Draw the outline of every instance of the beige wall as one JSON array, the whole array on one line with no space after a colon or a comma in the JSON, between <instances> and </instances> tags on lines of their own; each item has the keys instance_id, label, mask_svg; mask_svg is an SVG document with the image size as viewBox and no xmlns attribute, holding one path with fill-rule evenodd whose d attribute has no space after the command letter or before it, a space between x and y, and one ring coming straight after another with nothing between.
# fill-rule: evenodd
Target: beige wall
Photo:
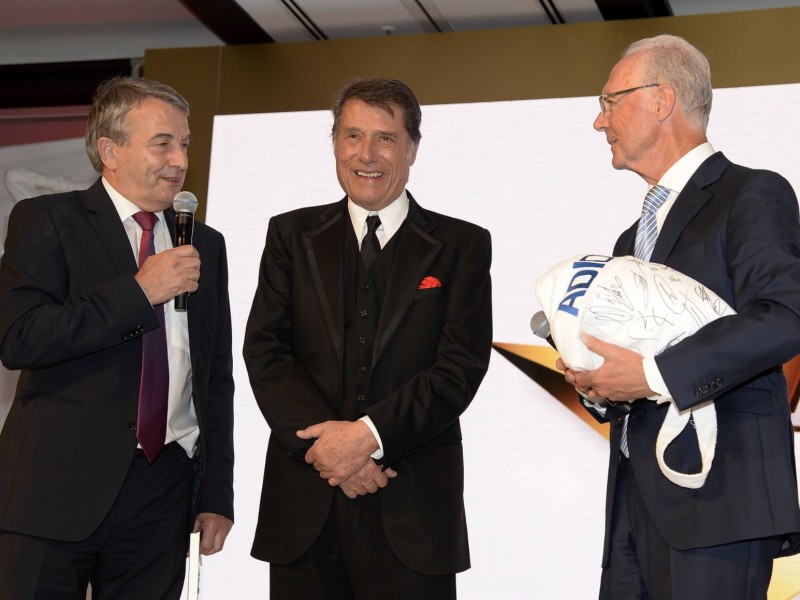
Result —
<instances>
[{"instance_id":1,"label":"beige wall","mask_svg":"<svg viewBox=\"0 0 800 600\"><path fill-rule=\"evenodd\" d=\"M715 88L800 82L800 7L732 13L484 31L246 46L231 46L147 51L144 76L167 82L185 95L191 104L192 150L186 185L201 201L201 218L205 209L213 119L215 114L225 114L326 109L340 86L354 76L379 76L399 78L409 84L423 104L598 95L614 62L628 42L665 32L681 35L704 51L710 59Z\"/></svg>"}]
</instances>

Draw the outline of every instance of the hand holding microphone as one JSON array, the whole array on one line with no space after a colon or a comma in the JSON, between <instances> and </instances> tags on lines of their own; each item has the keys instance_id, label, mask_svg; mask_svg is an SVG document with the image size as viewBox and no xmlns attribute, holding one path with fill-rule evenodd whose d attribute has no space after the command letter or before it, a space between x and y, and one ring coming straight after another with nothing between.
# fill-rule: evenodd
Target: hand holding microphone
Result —
<instances>
[{"instance_id":1,"label":"hand holding microphone","mask_svg":"<svg viewBox=\"0 0 800 600\"><path fill-rule=\"evenodd\" d=\"M200 272L200 260L198 252L191 244L193 224L193 214L198 202L192 193L181 192L175 196L174 206L178 207L176 225L175 247L149 256L136 274L135 277L152 305L162 304L174 298L176 310L186 310L187 291L192 292L197 289Z\"/></svg>"}]
</instances>

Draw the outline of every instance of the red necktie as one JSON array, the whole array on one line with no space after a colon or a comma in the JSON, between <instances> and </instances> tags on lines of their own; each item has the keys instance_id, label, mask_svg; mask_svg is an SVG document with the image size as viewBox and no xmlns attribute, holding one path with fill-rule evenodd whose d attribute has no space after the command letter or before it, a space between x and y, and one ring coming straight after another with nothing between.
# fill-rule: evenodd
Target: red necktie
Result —
<instances>
[{"instance_id":1,"label":"red necktie","mask_svg":"<svg viewBox=\"0 0 800 600\"><path fill-rule=\"evenodd\" d=\"M138 411L137 438L149 462L153 462L163 447L165 439L169 382L169 369L163 303L153 307L159 322L159 328L142 334L142 367ZM153 231L157 218L154 213L140 212L132 216L143 230L139 251L139 268L143 265L147 257L155 254L154 235Z\"/></svg>"}]
</instances>

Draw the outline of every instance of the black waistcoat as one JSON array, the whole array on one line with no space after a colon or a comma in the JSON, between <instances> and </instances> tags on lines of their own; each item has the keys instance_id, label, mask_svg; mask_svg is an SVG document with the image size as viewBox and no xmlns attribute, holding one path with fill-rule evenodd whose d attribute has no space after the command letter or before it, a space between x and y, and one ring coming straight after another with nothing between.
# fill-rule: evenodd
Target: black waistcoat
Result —
<instances>
[{"instance_id":1,"label":"black waistcoat","mask_svg":"<svg viewBox=\"0 0 800 600\"><path fill-rule=\"evenodd\" d=\"M372 359L377 328L384 297L394 261L399 238L403 235L406 227L402 226L399 230L375 258L368 270L361 261L355 234L350 235L351 242L345 245L345 264L344 325L345 339L343 373L343 398L342 415L343 420L354 420L363 415L365 409L369 404L370 384L372 372Z\"/></svg>"}]
</instances>

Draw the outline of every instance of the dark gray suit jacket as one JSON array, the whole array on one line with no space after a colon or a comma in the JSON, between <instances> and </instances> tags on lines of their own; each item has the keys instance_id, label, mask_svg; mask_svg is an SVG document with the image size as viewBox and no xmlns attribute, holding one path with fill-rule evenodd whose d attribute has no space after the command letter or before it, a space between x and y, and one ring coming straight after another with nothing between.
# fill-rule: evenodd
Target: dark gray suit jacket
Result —
<instances>
[{"instance_id":1,"label":"dark gray suit jacket","mask_svg":"<svg viewBox=\"0 0 800 600\"><path fill-rule=\"evenodd\" d=\"M4 255L0 267L0 357L7 368L22 369L14 401L0 436L0 529L65 541L83 540L97 528L117 496L137 446L135 431L141 363L141 334L158 326L154 311L134 276L138 269L128 239L113 203L99 180L89 189L19 201L11 213ZM200 427L200 446L204 475L197 510L233 517L233 392L230 313L227 289L227 262L224 240L217 231L196 222L193 243L200 253L202 264L198 291L188 299L188 323L193 376L193 399ZM165 213L173 231L174 212Z\"/></svg>"}]
</instances>

